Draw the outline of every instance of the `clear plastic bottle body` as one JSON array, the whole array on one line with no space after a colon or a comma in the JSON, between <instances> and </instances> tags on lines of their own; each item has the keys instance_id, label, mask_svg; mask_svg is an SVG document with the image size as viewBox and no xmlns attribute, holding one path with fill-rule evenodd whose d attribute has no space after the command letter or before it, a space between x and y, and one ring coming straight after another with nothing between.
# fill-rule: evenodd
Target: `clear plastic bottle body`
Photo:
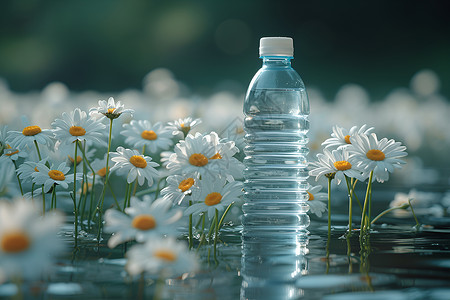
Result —
<instances>
[{"instance_id":1,"label":"clear plastic bottle body","mask_svg":"<svg viewBox=\"0 0 450 300\"><path fill-rule=\"evenodd\" d=\"M244 235L263 235L268 232L291 232L304 231L309 224L308 207L306 203L308 196L306 191L308 174L306 157L308 153L307 143L308 139L306 135L309 129L309 102L303 82L299 75L291 66L290 61L293 57L277 56L263 57L263 66L255 75L249 86L244 103L244 110L245 120L244 125L246 146L244 150L246 156L244 160L245 168L244 175L245 203L243 207L244 213L243 217Z\"/></svg>"}]
</instances>

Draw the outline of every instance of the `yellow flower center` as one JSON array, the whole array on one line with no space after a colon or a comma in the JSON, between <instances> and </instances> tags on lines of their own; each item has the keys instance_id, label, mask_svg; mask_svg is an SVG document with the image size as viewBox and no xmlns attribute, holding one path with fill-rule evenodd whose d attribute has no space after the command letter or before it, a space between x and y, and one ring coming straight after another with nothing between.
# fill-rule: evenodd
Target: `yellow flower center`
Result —
<instances>
[{"instance_id":1,"label":"yellow flower center","mask_svg":"<svg viewBox=\"0 0 450 300\"><path fill-rule=\"evenodd\" d=\"M64 175L61 171L57 170L50 170L48 173L49 177L54 180L61 181L65 180L65 176Z\"/></svg>"},{"instance_id":2,"label":"yellow flower center","mask_svg":"<svg viewBox=\"0 0 450 300\"><path fill-rule=\"evenodd\" d=\"M218 153L217 153L210 158L211 159L222 159L222 156Z\"/></svg>"},{"instance_id":3,"label":"yellow flower center","mask_svg":"<svg viewBox=\"0 0 450 300\"><path fill-rule=\"evenodd\" d=\"M204 155L200 153L193 153L189 158L189 163L192 165L200 167L205 166L207 163L208 165L208 158Z\"/></svg>"},{"instance_id":4,"label":"yellow flower center","mask_svg":"<svg viewBox=\"0 0 450 300\"><path fill-rule=\"evenodd\" d=\"M168 262L174 262L177 258L176 254L169 250L158 250L153 253L153 255L158 258L159 258Z\"/></svg>"},{"instance_id":5,"label":"yellow flower center","mask_svg":"<svg viewBox=\"0 0 450 300\"><path fill-rule=\"evenodd\" d=\"M206 205L211 206L215 205L221 202L222 196L220 193L214 192L209 194L205 197L205 201L204 201Z\"/></svg>"},{"instance_id":6,"label":"yellow flower center","mask_svg":"<svg viewBox=\"0 0 450 300\"><path fill-rule=\"evenodd\" d=\"M35 172L39 172L39 171L36 166L34 169Z\"/></svg>"},{"instance_id":7,"label":"yellow flower center","mask_svg":"<svg viewBox=\"0 0 450 300\"><path fill-rule=\"evenodd\" d=\"M81 156L77 156L77 164L81 163L82 159L82 157ZM69 155L68 156L69 160L73 163L74 163L74 159Z\"/></svg>"},{"instance_id":8,"label":"yellow flower center","mask_svg":"<svg viewBox=\"0 0 450 300\"><path fill-rule=\"evenodd\" d=\"M371 149L373 150L369 150L366 154L366 157L374 161L383 161L385 159L385 155L382 151L375 149Z\"/></svg>"},{"instance_id":9,"label":"yellow flower center","mask_svg":"<svg viewBox=\"0 0 450 300\"><path fill-rule=\"evenodd\" d=\"M149 140L156 140L157 138L157 134L152 130L145 130L141 133L141 137L144 139Z\"/></svg>"},{"instance_id":10,"label":"yellow flower center","mask_svg":"<svg viewBox=\"0 0 450 300\"><path fill-rule=\"evenodd\" d=\"M110 114L115 113L113 112L117 109L115 108L109 108L108 110L107 108L107 113Z\"/></svg>"},{"instance_id":11,"label":"yellow flower center","mask_svg":"<svg viewBox=\"0 0 450 300\"><path fill-rule=\"evenodd\" d=\"M314 200L314 195L309 192L307 192L307 193L309 197L308 201L310 201Z\"/></svg>"},{"instance_id":12,"label":"yellow flower center","mask_svg":"<svg viewBox=\"0 0 450 300\"><path fill-rule=\"evenodd\" d=\"M336 161L334 164L335 168L339 171L343 171L351 169L352 165L347 161Z\"/></svg>"},{"instance_id":13,"label":"yellow flower center","mask_svg":"<svg viewBox=\"0 0 450 300\"><path fill-rule=\"evenodd\" d=\"M155 218L152 216L147 214L143 214L135 217L134 218L132 221L132 226L137 229L142 230L147 230L155 228L157 224Z\"/></svg>"},{"instance_id":14,"label":"yellow flower center","mask_svg":"<svg viewBox=\"0 0 450 300\"><path fill-rule=\"evenodd\" d=\"M192 178L188 178L181 181L178 187L182 192L184 192L190 189L194 183L194 179Z\"/></svg>"},{"instance_id":15,"label":"yellow flower center","mask_svg":"<svg viewBox=\"0 0 450 300\"><path fill-rule=\"evenodd\" d=\"M71 128L70 126L69 133L73 136L82 136L86 134L86 130L83 127L79 126L72 126Z\"/></svg>"},{"instance_id":16,"label":"yellow flower center","mask_svg":"<svg viewBox=\"0 0 450 300\"><path fill-rule=\"evenodd\" d=\"M187 135L191 128L190 126L183 123L180 124L181 130L184 134L185 135Z\"/></svg>"},{"instance_id":17,"label":"yellow flower center","mask_svg":"<svg viewBox=\"0 0 450 300\"><path fill-rule=\"evenodd\" d=\"M106 167L104 167L97 171L97 174L102 177L105 177L106 175Z\"/></svg>"},{"instance_id":18,"label":"yellow flower center","mask_svg":"<svg viewBox=\"0 0 450 300\"><path fill-rule=\"evenodd\" d=\"M16 232L11 232L3 234L2 238L1 236L0 246L3 252L10 253L16 253L21 252L29 248L31 242L30 239L26 233L19 231L14 231Z\"/></svg>"},{"instance_id":19,"label":"yellow flower center","mask_svg":"<svg viewBox=\"0 0 450 300\"><path fill-rule=\"evenodd\" d=\"M129 160L131 164L138 168L144 168L148 165L147 164L146 160L142 157L137 155L133 155Z\"/></svg>"},{"instance_id":20,"label":"yellow flower center","mask_svg":"<svg viewBox=\"0 0 450 300\"><path fill-rule=\"evenodd\" d=\"M346 143L349 144L351 144L350 137L350 135L346 135L344 138Z\"/></svg>"},{"instance_id":21,"label":"yellow flower center","mask_svg":"<svg viewBox=\"0 0 450 300\"><path fill-rule=\"evenodd\" d=\"M19 153L19 150L17 150L9 153L5 153L6 156L11 156L15 154ZM12 148L8 143L6 146L6 149L10 149Z\"/></svg>"},{"instance_id":22,"label":"yellow flower center","mask_svg":"<svg viewBox=\"0 0 450 300\"><path fill-rule=\"evenodd\" d=\"M28 126L23 129L22 134L26 136L33 136L40 133L42 131L40 127L38 126Z\"/></svg>"}]
</instances>

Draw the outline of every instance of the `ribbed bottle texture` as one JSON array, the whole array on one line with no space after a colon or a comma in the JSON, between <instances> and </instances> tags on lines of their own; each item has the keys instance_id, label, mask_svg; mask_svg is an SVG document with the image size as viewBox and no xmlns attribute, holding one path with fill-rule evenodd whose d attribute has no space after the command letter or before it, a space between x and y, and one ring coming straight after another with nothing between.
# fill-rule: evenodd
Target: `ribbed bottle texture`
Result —
<instances>
[{"instance_id":1,"label":"ribbed bottle texture","mask_svg":"<svg viewBox=\"0 0 450 300\"><path fill-rule=\"evenodd\" d=\"M307 143L308 139L306 135L309 129L309 102L304 85L299 75L291 66L290 61L292 57L278 56L263 57L263 67L257 72L252 81L247 92L244 104L244 110L245 120L244 125L246 146L244 150L246 156L244 160L245 165L244 178L245 199L243 220L244 236L250 237L269 233L296 232L304 231L309 224L308 207L306 203L308 196L306 191L308 174L306 157L308 153Z\"/></svg>"}]
</instances>

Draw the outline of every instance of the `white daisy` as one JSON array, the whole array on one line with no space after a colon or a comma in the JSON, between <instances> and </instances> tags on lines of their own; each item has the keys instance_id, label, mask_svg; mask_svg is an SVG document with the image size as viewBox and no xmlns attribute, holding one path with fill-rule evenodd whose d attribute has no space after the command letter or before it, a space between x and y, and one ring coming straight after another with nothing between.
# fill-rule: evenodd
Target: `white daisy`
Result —
<instances>
[{"instance_id":1,"label":"white daisy","mask_svg":"<svg viewBox=\"0 0 450 300\"><path fill-rule=\"evenodd\" d=\"M12 131L8 132L8 140L10 144L20 149L24 149L27 145L30 148L34 148L35 141L39 144L45 145L51 148L54 144L53 138L54 136L53 130L46 129L42 129L38 126L34 125L25 127L22 131Z\"/></svg>"},{"instance_id":2,"label":"white daisy","mask_svg":"<svg viewBox=\"0 0 450 300\"><path fill-rule=\"evenodd\" d=\"M397 142L392 139L383 138L379 142L376 135L377 134L373 133L368 136L358 135L351 137L353 147L348 149L352 153L351 157L358 162L358 167L363 169L365 177L367 178L372 170L374 173L373 182L375 179L379 182L383 182L389 180L389 173L393 172L395 168L401 168L401 165L406 163L399 158L407 156L406 146L402 146L400 142Z\"/></svg>"},{"instance_id":3,"label":"white daisy","mask_svg":"<svg viewBox=\"0 0 450 300\"><path fill-rule=\"evenodd\" d=\"M186 137L189 132L195 127L202 123L203 122L199 119L192 120L191 116L186 118L176 120L172 122L168 122L168 128L172 130L172 134L175 135L181 135L182 137Z\"/></svg>"},{"instance_id":4,"label":"white daisy","mask_svg":"<svg viewBox=\"0 0 450 300\"><path fill-rule=\"evenodd\" d=\"M218 171L224 176L231 175L235 179L239 179L243 178L243 171L245 167L240 161L233 156L240 151L235 145L234 141L220 140L219 142L219 137L215 132L211 132L208 136L211 144L215 146L216 151L215 155L209 158L212 165L217 167Z\"/></svg>"},{"instance_id":5,"label":"white daisy","mask_svg":"<svg viewBox=\"0 0 450 300\"><path fill-rule=\"evenodd\" d=\"M160 121L153 125L147 120L133 120L128 124L122 124L125 130L121 131L122 135L126 136L125 142L131 145L135 148L141 148L145 146L147 151L151 153L156 153L160 150L167 150L173 145L172 136L171 130L165 127Z\"/></svg>"},{"instance_id":6,"label":"white daisy","mask_svg":"<svg viewBox=\"0 0 450 300\"><path fill-rule=\"evenodd\" d=\"M128 273L132 275L138 275L144 272L151 274L161 274L165 277L177 277L183 274L197 271L199 266L197 257L193 252L189 251L185 243L177 241L176 239L170 237L162 239L164 238L153 239L143 244L139 244L132 247L126 254L128 260L125 267Z\"/></svg>"},{"instance_id":7,"label":"white daisy","mask_svg":"<svg viewBox=\"0 0 450 300\"><path fill-rule=\"evenodd\" d=\"M161 190L161 195L165 199L171 202L171 203L180 205L183 200L191 195L193 190L198 188L199 176L195 174L188 174L184 175L171 175L166 178L167 186Z\"/></svg>"},{"instance_id":8,"label":"white daisy","mask_svg":"<svg viewBox=\"0 0 450 300\"><path fill-rule=\"evenodd\" d=\"M111 152L110 154L111 160L116 164L109 170L112 172L117 170L117 175L127 174L127 182L130 183L134 182L137 178L139 185L143 185L146 178L148 182L148 186L153 185L154 178L158 178L159 176L158 171L154 168L160 165L151 161L153 159L151 157L142 155L136 150L126 149L122 147L119 147L115 150L118 152Z\"/></svg>"},{"instance_id":9,"label":"white daisy","mask_svg":"<svg viewBox=\"0 0 450 300\"><path fill-rule=\"evenodd\" d=\"M122 243L133 240L140 242L144 242L159 236L168 235L177 235L177 229L174 225L182 216L181 211L174 210L170 210L172 203L164 199L160 198L152 202L151 197L144 197L142 201L135 197L132 197L130 207L126 208L124 213L114 209L108 209L105 213L105 232L113 233L108 242L108 247L113 248Z\"/></svg>"},{"instance_id":10,"label":"white daisy","mask_svg":"<svg viewBox=\"0 0 450 300\"><path fill-rule=\"evenodd\" d=\"M160 154L160 158L161 166L165 168L166 168L168 164L170 161L170 156L175 153L174 152L168 151L162 151Z\"/></svg>"},{"instance_id":11,"label":"white daisy","mask_svg":"<svg viewBox=\"0 0 450 300\"><path fill-rule=\"evenodd\" d=\"M26 201L22 199L17 199L12 202L0 201L0 271L12 279L18 277L27 280L40 278L43 272L48 272L52 264L52 257L61 252L64 248L63 242L57 238L57 232L64 220L63 216L54 212L48 213L43 217L31 202Z\"/></svg>"},{"instance_id":12,"label":"white daisy","mask_svg":"<svg viewBox=\"0 0 450 300\"><path fill-rule=\"evenodd\" d=\"M311 186L310 185L307 192L309 197L307 203L310 208L310 212L315 214L316 216L321 217L323 212L327 211L327 204L321 201L327 200L329 198L328 197L327 193L322 193L318 192L322 189L322 186L318 185L313 187Z\"/></svg>"},{"instance_id":13,"label":"white daisy","mask_svg":"<svg viewBox=\"0 0 450 300\"><path fill-rule=\"evenodd\" d=\"M219 177L217 178L205 176L199 181L199 189L193 191L192 199L196 202L185 210L185 215L195 214L199 214L203 212L208 212L208 218L212 219L215 215L216 208L221 214L225 209L225 208L233 202L238 201L243 194L243 183L239 181L235 181L227 183L225 177Z\"/></svg>"},{"instance_id":14,"label":"white daisy","mask_svg":"<svg viewBox=\"0 0 450 300\"><path fill-rule=\"evenodd\" d=\"M93 142L100 145L106 145L105 138L105 125L88 117L86 113L77 108L69 114L65 112L62 113L62 119L57 119L51 124L54 128L55 138L59 140L64 144L70 144L78 140L80 141Z\"/></svg>"},{"instance_id":15,"label":"white daisy","mask_svg":"<svg viewBox=\"0 0 450 300\"><path fill-rule=\"evenodd\" d=\"M183 140L176 144L175 149L175 154L171 155L166 168L174 174L190 174L198 172L201 175L213 176L214 174L218 174L216 165L210 163L210 159L217 153L215 146L211 144L210 140L208 135L204 135L200 133L196 133L195 136L190 134Z\"/></svg>"},{"instance_id":16,"label":"white daisy","mask_svg":"<svg viewBox=\"0 0 450 300\"><path fill-rule=\"evenodd\" d=\"M118 118L121 114L128 114L132 115L135 111L132 109L125 109L123 104L119 101L115 102L114 98L113 97L109 97L108 101L103 100L99 100L98 103L99 107L90 109L89 114L90 115L97 118L101 115L102 115L110 119L114 119Z\"/></svg>"},{"instance_id":17,"label":"white daisy","mask_svg":"<svg viewBox=\"0 0 450 300\"><path fill-rule=\"evenodd\" d=\"M13 161L15 161L19 159L20 158L24 158L28 157L28 153L25 151L20 150L16 148L13 148L8 144L7 143L5 148L4 146L3 153L2 157L3 156L12 160Z\"/></svg>"},{"instance_id":18,"label":"white daisy","mask_svg":"<svg viewBox=\"0 0 450 300\"><path fill-rule=\"evenodd\" d=\"M349 152L345 150L347 149L333 150L331 153L328 149L324 149L322 153L317 154L318 162L312 162L309 164L315 168L309 171L310 176L316 176L316 181L322 176L331 176L336 179L336 183L339 184L342 180L345 181L345 176L352 178L355 178L362 181L364 178L361 174L362 170L356 167L356 161L349 156Z\"/></svg>"},{"instance_id":19,"label":"white daisy","mask_svg":"<svg viewBox=\"0 0 450 300\"><path fill-rule=\"evenodd\" d=\"M357 135L368 135L374 130L374 126L367 129L367 124L363 124L358 130L358 126L353 126L349 131L343 128L338 126L333 126L332 131L333 131L331 135L333 137L326 140L322 143L326 148L333 147L337 147L337 149L345 148L351 144L350 137Z\"/></svg>"},{"instance_id":20,"label":"white daisy","mask_svg":"<svg viewBox=\"0 0 450 300\"><path fill-rule=\"evenodd\" d=\"M44 185L44 192L48 192L53 185L55 184L59 185L65 189L68 189L68 184L73 183L74 175L72 174L67 174L71 167L67 167L66 163L62 162L56 169L52 168L48 168L45 164L41 163L37 163L36 167L37 171L32 174L33 182L38 185ZM82 174L77 172L76 177L77 182L82 179Z\"/></svg>"},{"instance_id":21,"label":"white daisy","mask_svg":"<svg viewBox=\"0 0 450 300\"><path fill-rule=\"evenodd\" d=\"M44 159L38 162L30 161L26 161L21 164L17 169L17 173L22 181L23 183L28 181L31 182L32 180L32 174L38 171L37 169L37 165L38 163L43 164L45 165L48 160L48 158L44 158Z\"/></svg>"}]
</instances>

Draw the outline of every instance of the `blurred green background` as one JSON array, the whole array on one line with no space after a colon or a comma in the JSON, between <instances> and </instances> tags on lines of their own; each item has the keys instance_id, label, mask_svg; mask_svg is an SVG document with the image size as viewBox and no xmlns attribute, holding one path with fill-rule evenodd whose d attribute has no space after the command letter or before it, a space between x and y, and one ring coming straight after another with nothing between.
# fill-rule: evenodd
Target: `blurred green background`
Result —
<instances>
[{"instance_id":1,"label":"blurred green background","mask_svg":"<svg viewBox=\"0 0 450 300\"><path fill-rule=\"evenodd\" d=\"M61 81L74 91L91 90L110 92L142 87L142 80L149 71L161 67L167 68L194 93L205 94L224 89L243 92L260 64L258 57L258 40L264 36L290 36L294 38L295 48L294 66L308 86L319 88L329 100L345 83L357 83L366 88L374 101L380 99L394 88L408 85L411 78L417 71L427 68L435 71L441 80L441 93L450 99L450 22L448 1L276 1L258 0L201 1L99 0L54 0L50 1L20 0L16 1L2 1L0 12L0 76L8 82L10 89L17 92L41 89L52 81Z\"/></svg>"}]
</instances>

